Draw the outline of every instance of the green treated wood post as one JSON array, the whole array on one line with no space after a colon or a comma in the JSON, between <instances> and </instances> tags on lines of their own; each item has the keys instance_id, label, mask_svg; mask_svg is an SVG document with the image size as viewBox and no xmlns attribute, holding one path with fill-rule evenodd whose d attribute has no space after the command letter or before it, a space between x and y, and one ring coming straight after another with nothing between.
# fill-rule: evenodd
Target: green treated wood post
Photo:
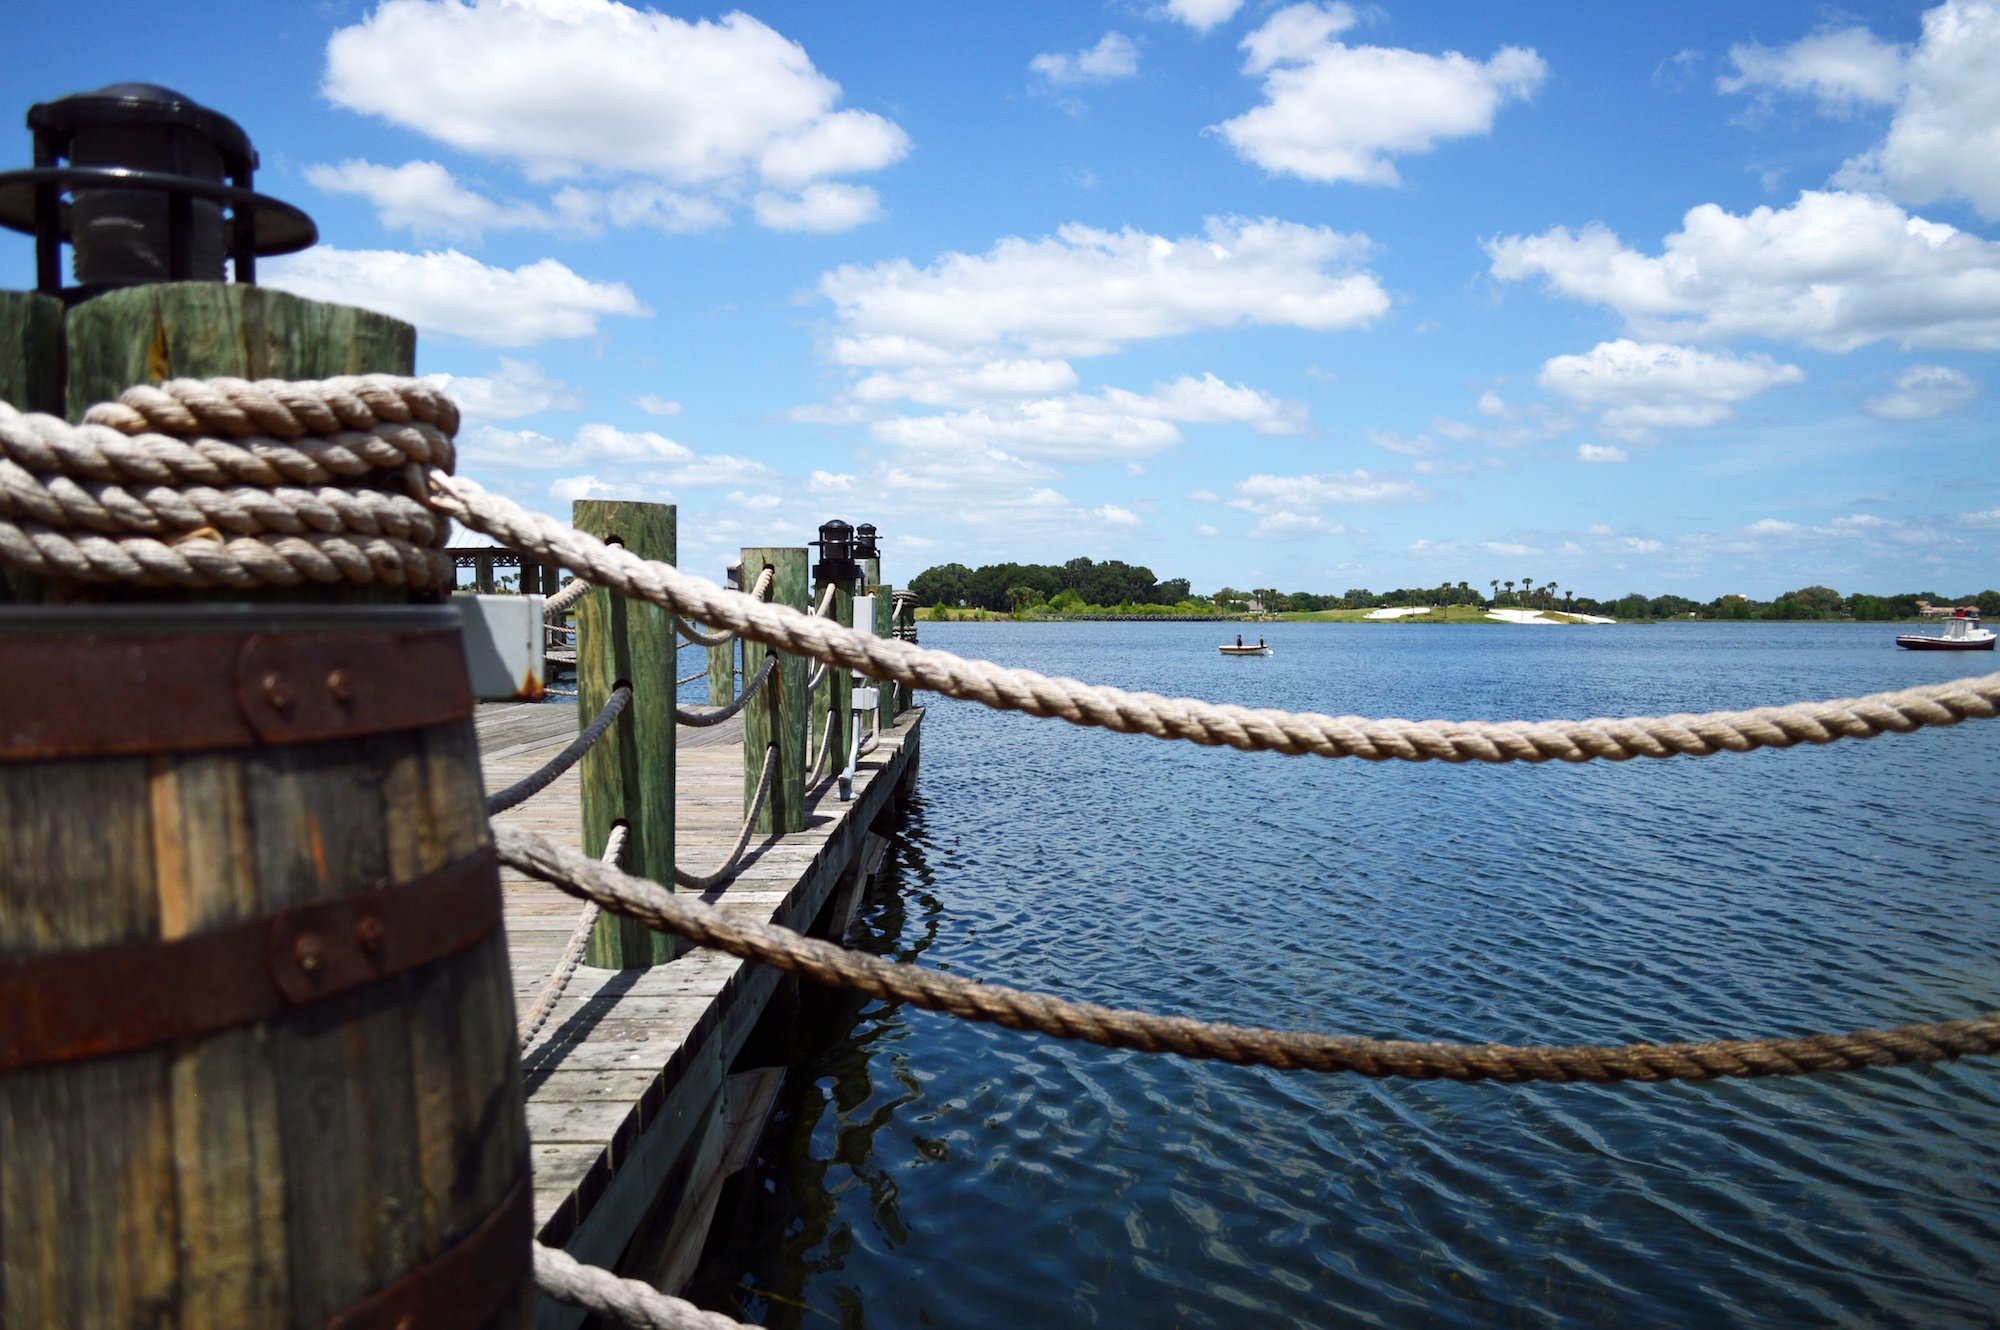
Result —
<instances>
[{"instance_id":1,"label":"green treated wood post","mask_svg":"<svg viewBox=\"0 0 2000 1330\"><path fill-rule=\"evenodd\" d=\"M723 706L734 700L736 685L736 664L737 642L733 640L720 646L707 648L708 671L707 682L710 705Z\"/></svg>"},{"instance_id":2,"label":"green treated wood post","mask_svg":"<svg viewBox=\"0 0 2000 1330\"><path fill-rule=\"evenodd\" d=\"M68 411L73 420L95 402L113 399L128 386L178 377L316 379L356 373L414 374L416 338L411 324L356 307L306 299L269 288L212 282L184 282L137 286L109 292L71 308L66 317Z\"/></svg>"},{"instance_id":3,"label":"green treated wood post","mask_svg":"<svg viewBox=\"0 0 2000 1330\"><path fill-rule=\"evenodd\" d=\"M754 797L767 748L775 742L779 750L778 764L766 802L754 829L761 834L787 834L803 829L809 699L806 690L810 662L804 657L774 651L764 644L745 639L742 644L745 683L756 675L768 654L777 654L779 662L769 682L744 708L745 809ZM803 611L807 608L808 552L804 547L760 547L741 550L744 584L753 587L766 566L775 570L770 602Z\"/></svg>"},{"instance_id":4,"label":"green treated wood post","mask_svg":"<svg viewBox=\"0 0 2000 1330\"><path fill-rule=\"evenodd\" d=\"M914 707L914 689L910 684L900 682L894 685L894 708L897 715ZM901 621L910 628L912 639L915 634L915 603L913 599L902 611Z\"/></svg>"},{"instance_id":5,"label":"green treated wood post","mask_svg":"<svg viewBox=\"0 0 2000 1330\"><path fill-rule=\"evenodd\" d=\"M811 742L816 746L825 741L829 747L824 762L819 764L821 779L829 779L844 769L851 727L852 674L846 669L828 664L820 686L814 691L810 724ZM851 626L853 595L853 583L838 585L829 613L832 621L843 627ZM817 608L826 589L823 583L814 582L811 605ZM831 738L826 738L829 714L832 718Z\"/></svg>"},{"instance_id":6,"label":"green treated wood post","mask_svg":"<svg viewBox=\"0 0 2000 1330\"><path fill-rule=\"evenodd\" d=\"M23 412L37 412L60 416L64 414L64 309L59 299L35 291L0 291L0 399Z\"/></svg>"},{"instance_id":7,"label":"green treated wood post","mask_svg":"<svg viewBox=\"0 0 2000 1330\"><path fill-rule=\"evenodd\" d=\"M874 632L877 637L888 638L893 637L893 587L881 585L871 588L875 597ZM885 730L893 725L895 719L897 685L892 681L877 680L879 726Z\"/></svg>"},{"instance_id":8,"label":"green treated wood post","mask_svg":"<svg viewBox=\"0 0 2000 1330\"><path fill-rule=\"evenodd\" d=\"M674 862L675 728L675 629L672 615L664 608L597 588L587 593L577 607L579 729L595 718L617 683L633 685L633 699L606 736L585 755L580 764L584 850L593 857L601 856L615 822L628 825L628 839L621 863L626 872L672 886ZM573 524L578 530L620 545L639 557L673 563L676 557L676 510L673 505L585 500L573 504ZM600 915L585 952L588 965L617 969L646 967L673 959L676 939L608 912Z\"/></svg>"}]
</instances>

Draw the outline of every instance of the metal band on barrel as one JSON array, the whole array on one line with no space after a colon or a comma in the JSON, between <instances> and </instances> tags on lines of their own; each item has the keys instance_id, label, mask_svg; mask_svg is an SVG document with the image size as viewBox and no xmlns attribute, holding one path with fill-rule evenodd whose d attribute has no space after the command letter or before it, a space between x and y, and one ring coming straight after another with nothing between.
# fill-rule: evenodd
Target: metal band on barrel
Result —
<instances>
[{"instance_id":1,"label":"metal band on barrel","mask_svg":"<svg viewBox=\"0 0 2000 1330\"><path fill-rule=\"evenodd\" d=\"M423 1327L427 1330L469 1330L487 1323L509 1298L519 1296L520 1280L528 1276L533 1223L530 1178L524 1175L480 1224L433 1259L406 1272L394 1282L329 1320L324 1330L404 1330L408 1327Z\"/></svg>"},{"instance_id":2,"label":"metal band on barrel","mask_svg":"<svg viewBox=\"0 0 2000 1330\"><path fill-rule=\"evenodd\" d=\"M0 638L0 676L22 684L0 692L0 760L57 759L248 747L346 738L446 723L471 716L474 706L460 633L455 630L235 635L215 633L176 636L64 635Z\"/></svg>"},{"instance_id":3,"label":"metal band on barrel","mask_svg":"<svg viewBox=\"0 0 2000 1330\"><path fill-rule=\"evenodd\" d=\"M292 1006L310 1003L417 968L471 947L499 927L501 913L495 853L490 845L446 867L402 883L383 884L183 938L138 941L0 960L0 1071L126 1053L263 1019Z\"/></svg>"}]
</instances>

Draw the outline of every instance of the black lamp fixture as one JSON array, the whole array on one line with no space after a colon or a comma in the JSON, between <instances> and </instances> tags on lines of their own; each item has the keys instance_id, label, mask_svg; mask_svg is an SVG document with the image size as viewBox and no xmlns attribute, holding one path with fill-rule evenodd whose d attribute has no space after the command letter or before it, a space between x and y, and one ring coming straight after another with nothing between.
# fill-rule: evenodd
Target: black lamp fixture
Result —
<instances>
[{"instance_id":1,"label":"black lamp fixture","mask_svg":"<svg viewBox=\"0 0 2000 1330\"><path fill-rule=\"evenodd\" d=\"M832 519L819 526L819 539L811 543L820 549L820 559L813 569L813 580L822 586L829 583L848 585L858 580L861 572L855 557L853 528L844 520Z\"/></svg>"},{"instance_id":2,"label":"black lamp fixture","mask_svg":"<svg viewBox=\"0 0 2000 1330\"><path fill-rule=\"evenodd\" d=\"M878 539L877 529L873 524L863 523L854 528L854 557L857 561L875 559L879 558Z\"/></svg>"},{"instance_id":3,"label":"black lamp fixture","mask_svg":"<svg viewBox=\"0 0 2000 1330\"><path fill-rule=\"evenodd\" d=\"M34 105L26 114L34 145L34 167L0 174L0 225L36 236L37 289L72 304L114 288L167 281L221 281L226 257L238 283L255 284L255 258L301 251L318 241L316 226L302 210L252 190L257 155L243 129L228 117L156 84L126 83ZM63 288L59 250L71 244L76 287Z\"/></svg>"}]
</instances>

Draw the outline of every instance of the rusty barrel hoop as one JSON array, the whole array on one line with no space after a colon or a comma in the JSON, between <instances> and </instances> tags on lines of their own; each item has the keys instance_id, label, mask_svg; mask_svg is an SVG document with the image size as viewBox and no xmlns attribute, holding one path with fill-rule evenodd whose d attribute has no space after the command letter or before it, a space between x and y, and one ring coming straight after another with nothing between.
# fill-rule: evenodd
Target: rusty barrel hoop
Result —
<instances>
[{"instance_id":1,"label":"rusty barrel hoop","mask_svg":"<svg viewBox=\"0 0 2000 1330\"><path fill-rule=\"evenodd\" d=\"M532 1319L531 1195L510 979L457 613L448 607L155 605L0 607L0 1325L517 1328Z\"/></svg>"}]
</instances>

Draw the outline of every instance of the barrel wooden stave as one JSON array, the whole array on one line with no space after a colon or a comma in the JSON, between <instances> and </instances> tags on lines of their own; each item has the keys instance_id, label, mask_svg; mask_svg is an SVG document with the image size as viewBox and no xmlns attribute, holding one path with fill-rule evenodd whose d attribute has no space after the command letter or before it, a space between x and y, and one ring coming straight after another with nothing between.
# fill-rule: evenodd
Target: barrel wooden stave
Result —
<instances>
[{"instance_id":1,"label":"barrel wooden stave","mask_svg":"<svg viewBox=\"0 0 2000 1330\"><path fill-rule=\"evenodd\" d=\"M127 1054L0 1073L0 1323L11 1325L319 1326L474 1229L526 1173L527 1153L504 934L498 929L469 949L405 973L250 1024ZM470 719L428 729L283 747L0 764L0 822L9 867L0 899L0 954L42 954L152 937L175 937L431 871L473 853L488 839ZM522 1252L517 1288L491 1324L526 1325L534 1299Z\"/></svg>"}]
</instances>

